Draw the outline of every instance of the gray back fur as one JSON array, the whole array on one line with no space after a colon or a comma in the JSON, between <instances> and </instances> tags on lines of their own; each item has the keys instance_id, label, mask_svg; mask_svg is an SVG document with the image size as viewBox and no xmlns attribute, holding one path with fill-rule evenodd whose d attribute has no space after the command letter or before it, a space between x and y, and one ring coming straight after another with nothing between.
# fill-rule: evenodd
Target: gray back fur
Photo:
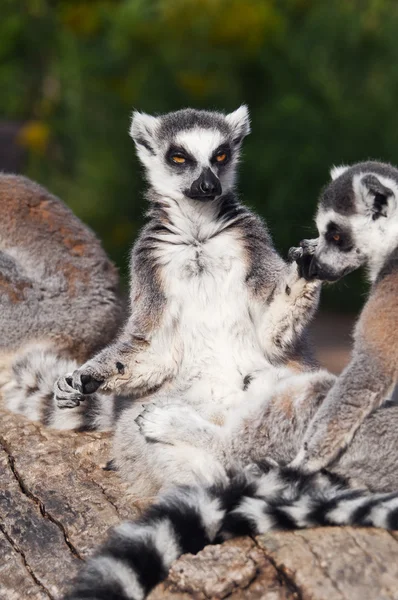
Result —
<instances>
[{"instance_id":1,"label":"gray back fur","mask_svg":"<svg viewBox=\"0 0 398 600\"><path fill-rule=\"evenodd\" d=\"M0 350L11 351L30 341L51 340L60 349L80 360L84 359L111 340L121 323L121 305L118 290L118 273L92 231L80 221L65 204L42 187L23 177L0 173Z\"/></svg>"}]
</instances>

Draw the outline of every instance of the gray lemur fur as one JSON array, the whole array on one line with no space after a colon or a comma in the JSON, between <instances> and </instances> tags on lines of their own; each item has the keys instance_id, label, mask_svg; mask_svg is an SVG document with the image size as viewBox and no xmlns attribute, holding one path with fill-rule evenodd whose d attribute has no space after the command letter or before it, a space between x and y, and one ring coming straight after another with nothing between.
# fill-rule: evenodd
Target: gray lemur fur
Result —
<instances>
[{"instance_id":1,"label":"gray lemur fur","mask_svg":"<svg viewBox=\"0 0 398 600\"><path fill-rule=\"evenodd\" d=\"M130 316L119 338L73 374L60 379L56 386L57 405L53 410L74 422L76 411L84 412L81 402L83 397L94 426L111 426L121 402L98 400L97 391L132 396L117 420L114 438L114 464L134 485L134 493L148 495L175 482L211 481L214 475L208 465L209 452L184 444L151 444L136 421L144 406L167 407L178 405L181 417L189 409L211 427L220 428L234 408L247 406L261 398L281 379L289 378L301 371L310 371L315 365L305 341L305 330L317 307L320 288L319 281L308 281L300 275L306 262L286 264L276 252L264 223L240 203L235 192L236 172L242 141L250 130L247 108L243 106L228 115L188 109L157 117L134 112L131 133L150 185L147 195L149 203L148 221L133 248L131 256L131 299ZM217 472L225 468L213 461Z\"/></svg>"},{"instance_id":2,"label":"gray lemur fur","mask_svg":"<svg viewBox=\"0 0 398 600\"><path fill-rule=\"evenodd\" d=\"M51 425L52 390L55 380L68 370L72 370L112 340L121 324L122 308L118 292L118 273L93 233L79 220L65 204L42 187L24 177L0 173L0 381L4 402L10 409Z\"/></svg>"},{"instance_id":3,"label":"gray lemur fur","mask_svg":"<svg viewBox=\"0 0 398 600\"><path fill-rule=\"evenodd\" d=\"M386 400L396 382L398 358L396 341L398 274L398 169L377 163L364 163L332 172L334 179L321 196L317 218L320 239L303 241L300 249L292 249L291 255L301 260L303 253L314 256L307 265L308 274L332 281L362 265L368 266L372 289L356 327L354 349L351 363L339 378L320 370L295 373L289 366L261 371L259 390L255 380L247 385L247 401L227 408L222 424L212 422L198 405L152 402L137 420L143 434L156 452L164 452L165 462L174 460L174 468L183 468L183 460L177 454L177 448L190 460L193 448L201 449L207 459L208 480L213 477L213 486L204 485L205 477L199 477L201 485L177 487L164 494L138 521L122 523L82 570L65 600L102 599L111 594L115 600L142 600L154 586L165 577L172 562L185 552L196 553L209 543L216 543L236 535L265 533L271 530L347 524L398 529L398 452L397 448L398 404ZM331 459L335 459L327 471L310 472ZM225 469L237 469L239 474L227 477ZM198 474L201 465L191 463L190 468ZM289 467L275 465L289 463L297 457Z\"/></svg>"}]
</instances>

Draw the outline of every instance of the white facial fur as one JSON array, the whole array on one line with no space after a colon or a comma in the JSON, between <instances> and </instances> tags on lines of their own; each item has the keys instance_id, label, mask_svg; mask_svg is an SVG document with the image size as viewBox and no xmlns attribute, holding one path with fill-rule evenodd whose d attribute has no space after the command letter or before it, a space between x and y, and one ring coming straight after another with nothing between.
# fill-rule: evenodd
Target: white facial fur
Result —
<instances>
[{"instance_id":1,"label":"white facial fur","mask_svg":"<svg viewBox=\"0 0 398 600\"><path fill-rule=\"evenodd\" d=\"M162 117L155 117L138 112L134 113L130 130L130 134L136 145L138 156L145 167L148 181L155 191L164 197L178 201L184 199L185 192L200 175L204 168L209 168L220 179L223 195L234 187L236 168L239 158L240 141L250 132L249 117L247 107L242 106L235 111L224 117L227 133L219 128L215 119L214 127L200 127L200 125L180 130L171 138L158 135L162 124ZM166 155L171 145L182 148L194 158L196 163L192 168L187 166L179 168L169 164ZM226 142L231 149L230 159L226 165L222 167L216 164L211 164L211 160L216 150Z\"/></svg>"}]
</instances>

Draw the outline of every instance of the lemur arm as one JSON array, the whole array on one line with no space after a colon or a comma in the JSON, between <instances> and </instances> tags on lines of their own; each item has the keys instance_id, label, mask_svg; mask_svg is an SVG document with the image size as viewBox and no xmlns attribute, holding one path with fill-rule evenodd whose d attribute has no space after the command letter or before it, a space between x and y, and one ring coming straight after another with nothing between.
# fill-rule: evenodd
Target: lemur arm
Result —
<instances>
[{"instance_id":1,"label":"lemur arm","mask_svg":"<svg viewBox=\"0 0 398 600\"><path fill-rule=\"evenodd\" d=\"M169 349L174 347L171 339L173 328L165 321L167 314L167 300L163 293L156 262L147 239L143 236L134 248L131 266L131 315L123 330L115 342L102 350L78 369L73 374L62 378L62 385L58 386L64 393L57 394L57 385L55 391L59 407L69 407L79 403L79 397L76 392L85 395L94 393L98 389L109 393L114 392L120 395L141 395L160 386L168 379L172 377L177 367L177 356ZM63 391L69 387L71 391L70 396Z\"/></svg>"},{"instance_id":2,"label":"lemur arm","mask_svg":"<svg viewBox=\"0 0 398 600\"><path fill-rule=\"evenodd\" d=\"M155 335L145 338L135 334L130 329L132 321L129 321L123 333L117 341L104 349L92 359L87 362L74 373L72 379L72 386L76 389L80 389L83 394L91 394L99 388L104 392L109 393L115 392L119 395L141 395L160 386L174 375L177 365L175 358L170 351L172 344L162 345L162 339Z\"/></svg>"},{"instance_id":3,"label":"lemur arm","mask_svg":"<svg viewBox=\"0 0 398 600\"><path fill-rule=\"evenodd\" d=\"M308 471L314 471L329 465L349 445L359 427L370 413L384 402L392 391L397 379L398 363L398 349L396 337L396 329L398 321L398 309L396 298L398 287L398 274L389 280L384 280L372 294L363 311L356 327L354 348L351 362L339 377L310 423L299 452L292 464Z\"/></svg>"},{"instance_id":4,"label":"lemur arm","mask_svg":"<svg viewBox=\"0 0 398 600\"><path fill-rule=\"evenodd\" d=\"M302 248L292 248L289 253L289 257L292 262L284 265L284 269L280 273L270 296L260 308L261 313L258 325L259 336L265 352L271 362L284 362L296 356L298 346L302 344L302 337L308 325L312 319L318 307L321 287L321 281L309 279L308 270L309 264L316 247L316 240L306 240Z\"/></svg>"}]
</instances>

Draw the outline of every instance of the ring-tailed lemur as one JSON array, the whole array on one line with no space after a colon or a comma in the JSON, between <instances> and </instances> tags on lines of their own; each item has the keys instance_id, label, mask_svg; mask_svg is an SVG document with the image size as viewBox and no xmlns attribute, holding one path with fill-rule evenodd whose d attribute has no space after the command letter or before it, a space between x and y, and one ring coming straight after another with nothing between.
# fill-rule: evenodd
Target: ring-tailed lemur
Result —
<instances>
[{"instance_id":1,"label":"ring-tailed lemur","mask_svg":"<svg viewBox=\"0 0 398 600\"><path fill-rule=\"evenodd\" d=\"M146 169L150 189L147 195L150 204L149 221L131 251L131 315L119 339L72 374L60 379L56 387L57 406L53 411L71 415L82 410L81 401L85 394L94 394L85 401L94 426L111 422L119 404L97 399L96 390L140 397L140 401L130 401L117 421L114 439L114 463L124 477L134 482L134 494L154 494L165 484L212 480L223 467L214 461L214 473L208 468L213 456L204 449L183 445L161 446L149 443L135 421L142 411L142 402L159 405L180 403L192 407L211 425L222 424L231 409L251 402L278 381L314 367L305 346L304 331L318 304L320 282L307 280L300 275L306 264L286 264L275 251L266 227L260 219L240 203L234 191L237 165L243 138L249 133L248 109L244 105L229 115L188 109L158 117L134 112L131 131L139 156Z\"/></svg>"},{"instance_id":2,"label":"ring-tailed lemur","mask_svg":"<svg viewBox=\"0 0 398 600\"><path fill-rule=\"evenodd\" d=\"M1 393L7 406L13 411L25 414L30 418L63 428L62 417L54 424L52 407L54 382L67 370L73 369L111 341L121 323L122 307L118 292L118 273L91 230L82 224L66 205L37 184L24 177L1 173L0 179L0 373Z\"/></svg>"},{"instance_id":3,"label":"ring-tailed lemur","mask_svg":"<svg viewBox=\"0 0 398 600\"><path fill-rule=\"evenodd\" d=\"M334 281L365 264L372 287L369 297L355 329L352 359L314 417L304 438L302 446L293 464L309 471L315 471L331 463L350 443L355 433L367 416L391 394L398 378L398 345L396 340L398 315L398 169L388 164L368 161L349 167L337 167L332 172L333 180L325 189L321 197L316 221L320 236L310 267L311 274L325 280Z\"/></svg>"},{"instance_id":4,"label":"ring-tailed lemur","mask_svg":"<svg viewBox=\"0 0 398 600\"><path fill-rule=\"evenodd\" d=\"M323 425L318 417L342 382L347 386L347 371L338 379L322 371L298 374L282 380L260 398L232 411L222 427L209 423L187 406L149 406L140 419L141 431L166 451L172 443L213 449L213 453L224 467L248 465L239 474L212 486L188 486L175 488L158 501L139 521L120 525L82 571L67 600L112 598L119 600L144 598L151 588L164 578L172 561L185 552L195 553L209 543L215 543L234 535L263 533L273 529L291 529L324 525L358 525L398 529L398 453L397 445L398 405L389 402L369 415L370 410L367 383L371 379L380 401L387 396L396 377L397 356L394 352L398 309L396 303L398 280L397 242L395 237L398 172L391 167L371 162L351 168L328 186L321 199L317 220L321 238L302 245L316 255L309 269L331 280L363 264L368 265L373 283L371 294L357 325L354 356L363 349L368 360L374 353L374 364L368 364L369 373L352 370L347 391L355 391L355 396L339 396L333 408L346 404L350 415L356 416L356 433L343 454L337 457L329 472L306 473L293 467L273 467L262 473L250 466L252 462L265 457L286 464L295 456L303 441L310 441L308 424L315 428ZM380 358L386 361L379 381L376 370ZM360 404L362 391L367 405L365 419ZM344 420L340 425L345 438ZM357 489L350 489L353 479ZM338 439L340 429L335 429L335 434ZM301 255L295 249L291 255Z\"/></svg>"}]
</instances>

